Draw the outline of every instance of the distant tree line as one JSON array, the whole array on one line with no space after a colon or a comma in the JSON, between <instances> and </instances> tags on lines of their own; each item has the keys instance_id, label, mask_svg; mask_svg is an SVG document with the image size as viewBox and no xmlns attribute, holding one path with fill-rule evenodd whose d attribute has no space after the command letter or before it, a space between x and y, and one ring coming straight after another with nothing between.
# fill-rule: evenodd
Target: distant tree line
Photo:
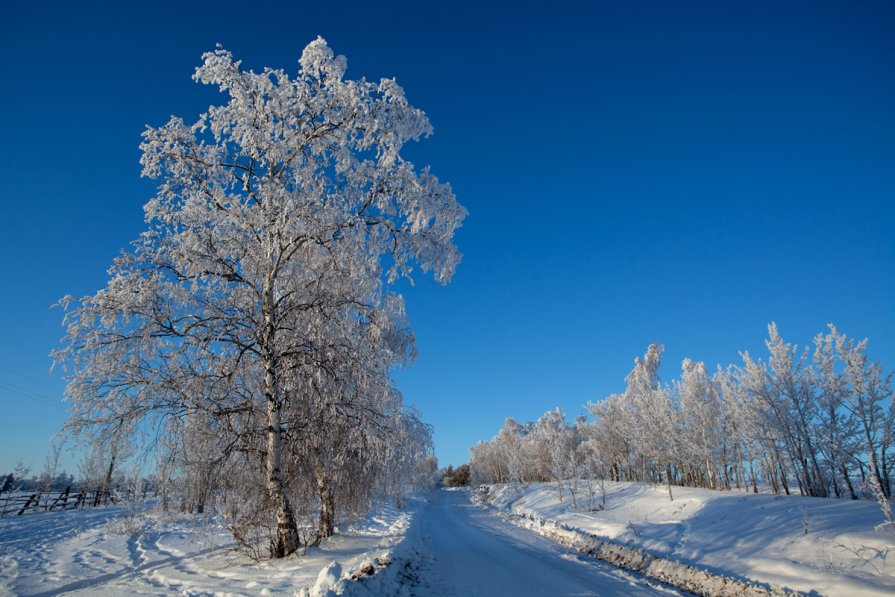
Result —
<instances>
[{"instance_id":1,"label":"distant tree line","mask_svg":"<svg viewBox=\"0 0 895 597\"><path fill-rule=\"evenodd\" d=\"M30 492L37 491L61 491L68 487L76 487L77 485L73 475L63 471L52 477L33 475L29 477L21 477L13 473L0 474L0 495L13 492L20 491Z\"/></svg>"},{"instance_id":2,"label":"distant tree line","mask_svg":"<svg viewBox=\"0 0 895 597\"><path fill-rule=\"evenodd\" d=\"M473 482L564 482L577 477L667 484L670 499L673 485L719 489L758 490L760 484L777 493L857 499L861 495L888 503L892 493L893 443L895 436L892 373L885 373L879 363L870 363L866 354L867 341L852 341L830 324L828 333L817 334L812 347L801 350L783 340L774 324L769 325L768 361L757 360L744 351L742 365L720 368L711 375L703 363L685 359L680 377L669 384L660 382L659 371L663 345L652 344L627 377L626 391L587 405L590 417L581 416L570 424L561 409L548 412L536 422L521 424L509 418L494 439L477 443L470 451Z\"/></svg>"}]
</instances>

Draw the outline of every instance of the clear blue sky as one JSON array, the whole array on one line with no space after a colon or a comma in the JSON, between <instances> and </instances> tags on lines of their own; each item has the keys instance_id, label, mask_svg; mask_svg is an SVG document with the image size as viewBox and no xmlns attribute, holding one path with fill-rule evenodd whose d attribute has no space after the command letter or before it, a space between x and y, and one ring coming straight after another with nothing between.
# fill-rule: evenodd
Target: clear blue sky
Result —
<instances>
[{"instance_id":1,"label":"clear blue sky","mask_svg":"<svg viewBox=\"0 0 895 597\"><path fill-rule=\"evenodd\" d=\"M443 464L465 462L469 444L494 434L506 416L528 421L557 404L578 415L586 402L622 389L633 360L653 340L667 345L663 378L676 376L683 356L722 364L738 361L738 350L762 351L766 323L776 320L785 338L803 344L832 321L849 335L871 338L870 355L895 368L895 24L895 4L888 2L644 2L616 0L580 3L370 2L206 3L138 3L141 7L12 3L0 18L0 46L4 59L0 99L0 246L4 258L0 299L0 473L20 459L40 469L47 443L64 419L59 375L50 375L48 354L61 337L61 312L48 308L64 294L91 294L104 285L111 259L143 229L142 206L153 193L152 183L139 179L139 136L145 124L162 124L172 113L192 119L219 96L189 79L202 53L220 42L250 67L296 67L302 48L319 34L348 59L349 78L395 76L412 102L428 113L436 135L408 149L409 158L449 181L470 215L455 239L466 257L446 289L424 279L405 292L421 353L414 367L398 373L399 387L436 428L437 453Z\"/></svg>"}]
</instances>

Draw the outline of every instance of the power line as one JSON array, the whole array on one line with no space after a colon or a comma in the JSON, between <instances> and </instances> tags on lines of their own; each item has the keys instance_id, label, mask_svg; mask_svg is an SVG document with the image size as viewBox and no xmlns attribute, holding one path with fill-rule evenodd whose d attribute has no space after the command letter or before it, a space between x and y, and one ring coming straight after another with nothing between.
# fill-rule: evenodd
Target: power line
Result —
<instances>
[{"instance_id":1,"label":"power line","mask_svg":"<svg viewBox=\"0 0 895 597\"><path fill-rule=\"evenodd\" d=\"M58 391L58 388L54 387L50 384L46 382L25 374L1 363L0 364L0 369L4 370L19 376L30 381L41 385L50 390Z\"/></svg>"},{"instance_id":2,"label":"power line","mask_svg":"<svg viewBox=\"0 0 895 597\"><path fill-rule=\"evenodd\" d=\"M10 383L4 380L0 380L0 390L21 396L48 406L53 406L61 408L64 408L61 401L33 391Z\"/></svg>"}]
</instances>

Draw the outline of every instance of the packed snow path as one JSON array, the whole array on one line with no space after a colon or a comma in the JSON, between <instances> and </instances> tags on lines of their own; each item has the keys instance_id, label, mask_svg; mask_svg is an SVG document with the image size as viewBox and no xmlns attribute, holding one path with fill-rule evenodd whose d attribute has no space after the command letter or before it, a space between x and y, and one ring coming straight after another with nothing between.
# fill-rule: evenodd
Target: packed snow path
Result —
<instances>
[{"instance_id":1,"label":"packed snow path","mask_svg":"<svg viewBox=\"0 0 895 597\"><path fill-rule=\"evenodd\" d=\"M547 595L625 595L680 594L668 588L656 585L641 577L574 553L532 532L512 525L470 503L466 491L434 491L428 506L422 515L418 529L422 569L419 580L421 587L415 593L444 596Z\"/></svg>"}]
</instances>

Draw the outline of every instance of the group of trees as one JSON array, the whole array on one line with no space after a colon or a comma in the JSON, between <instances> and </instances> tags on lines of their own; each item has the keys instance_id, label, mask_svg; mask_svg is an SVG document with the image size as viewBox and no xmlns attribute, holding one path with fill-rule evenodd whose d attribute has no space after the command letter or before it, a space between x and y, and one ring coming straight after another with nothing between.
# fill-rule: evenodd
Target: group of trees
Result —
<instances>
[{"instance_id":1,"label":"group of trees","mask_svg":"<svg viewBox=\"0 0 895 597\"><path fill-rule=\"evenodd\" d=\"M430 468L431 430L395 389L390 372L414 358L414 340L402 299L390 283L418 268L447 284L460 257L451 239L466 213L449 188L424 168L421 172L399 155L403 144L432 132L424 112L411 106L394 80L346 80L346 63L319 38L304 49L296 77L281 70L247 71L223 48L206 54L193 79L217 87L230 97L189 124L174 116L162 127L146 129L141 147L143 175L160 181L157 196L145 205L148 228L114 263L107 286L91 297L65 298L67 337L55 357L67 370L71 415L65 430L91 446L110 471L125 457L152 452L164 503L171 487L187 493L191 508L202 512L213 501L232 517L234 534L250 546L268 539L271 555L280 558L298 549L301 517L317 517L317 538L332 535L337 516L364 512L377 490L398 495Z\"/></svg>"},{"instance_id":2,"label":"group of trees","mask_svg":"<svg viewBox=\"0 0 895 597\"><path fill-rule=\"evenodd\" d=\"M580 416L570 425L563 409L557 408L546 413L535 422L518 423L513 417L507 419L497 435L489 441L480 441L470 449L471 457L469 463L471 482L476 484L485 483L521 483L557 481L561 496L563 484L575 478L595 478L603 474L597 468L596 454L587 452L585 442L589 424L584 416Z\"/></svg>"},{"instance_id":3,"label":"group of trees","mask_svg":"<svg viewBox=\"0 0 895 597\"><path fill-rule=\"evenodd\" d=\"M684 359L680 378L667 385L658 377L663 346L652 344L627 377L626 391L588 405L590 417L581 416L570 424L560 409L548 412L535 423L520 424L509 418L496 437L472 447L470 464L475 482L565 481L580 477L667 484L672 499L672 485L758 491L758 484L769 486L776 494L797 492L809 496L858 498L862 493L886 503L891 498L895 431L892 374L886 374L878 363L869 363L866 353L867 341L855 342L833 327L815 337L813 347L801 351L781 338L775 325L771 323L766 344L770 355L766 362L743 352L743 363L709 373L704 363Z\"/></svg>"},{"instance_id":4,"label":"group of trees","mask_svg":"<svg viewBox=\"0 0 895 597\"><path fill-rule=\"evenodd\" d=\"M451 465L444 469L442 475L442 484L446 487L460 487L469 486L471 479L471 472L469 464L464 464L455 468Z\"/></svg>"}]
</instances>

